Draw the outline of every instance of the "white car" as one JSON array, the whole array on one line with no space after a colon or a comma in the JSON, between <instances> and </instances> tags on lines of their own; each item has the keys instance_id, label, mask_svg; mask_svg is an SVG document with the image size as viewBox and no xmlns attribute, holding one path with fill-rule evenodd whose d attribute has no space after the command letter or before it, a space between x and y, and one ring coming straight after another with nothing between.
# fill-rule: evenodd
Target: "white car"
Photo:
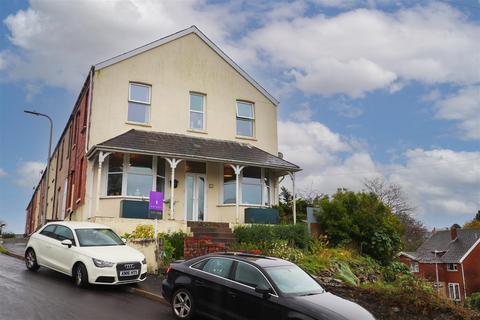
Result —
<instances>
[{"instance_id":1,"label":"white car","mask_svg":"<svg viewBox=\"0 0 480 320\"><path fill-rule=\"evenodd\" d=\"M85 222L66 222L50 222L31 235L25 250L25 261L27 269L35 272L41 266L72 276L76 285L83 288L89 284L101 284L110 285L139 282L146 279L147 267L145 256L140 252L126 245L125 240L121 238L111 229L103 225Z\"/></svg>"}]
</instances>

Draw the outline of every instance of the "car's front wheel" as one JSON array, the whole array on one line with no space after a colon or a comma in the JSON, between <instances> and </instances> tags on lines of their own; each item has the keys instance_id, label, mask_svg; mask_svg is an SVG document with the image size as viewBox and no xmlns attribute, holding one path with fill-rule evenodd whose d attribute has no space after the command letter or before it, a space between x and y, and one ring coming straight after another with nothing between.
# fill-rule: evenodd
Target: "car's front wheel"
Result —
<instances>
[{"instance_id":1,"label":"car's front wheel","mask_svg":"<svg viewBox=\"0 0 480 320\"><path fill-rule=\"evenodd\" d=\"M32 248L30 248L26 251L25 256L25 263L28 270L33 271L37 271L40 267L37 262L36 254Z\"/></svg>"},{"instance_id":2,"label":"car's front wheel","mask_svg":"<svg viewBox=\"0 0 480 320\"><path fill-rule=\"evenodd\" d=\"M74 268L73 271L73 276L74 282L77 287L85 288L89 285L88 278L88 273L86 268L84 264L82 263L77 263Z\"/></svg>"},{"instance_id":3,"label":"car's front wheel","mask_svg":"<svg viewBox=\"0 0 480 320\"><path fill-rule=\"evenodd\" d=\"M174 316L178 319L192 319L194 315L195 305L192 294L186 289L183 288L176 291L173 296L172 301L172 309Z\"/></svg>"}]
</instances>

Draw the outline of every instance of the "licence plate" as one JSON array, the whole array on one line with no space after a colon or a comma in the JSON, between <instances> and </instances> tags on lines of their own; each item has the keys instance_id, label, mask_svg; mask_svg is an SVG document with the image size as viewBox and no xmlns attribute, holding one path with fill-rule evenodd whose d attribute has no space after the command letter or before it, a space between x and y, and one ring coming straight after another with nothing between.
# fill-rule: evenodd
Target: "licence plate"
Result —
<instances>
[{"instance_id":1,"label":"licence plate","mask_svg":"<svg viewBox=\"0 0 480 320\"><path fill-rule=\"evenodd\" d=\"M123 270L125 271L120 271L120 276L124 277L125 276L135 276L139 274L139 270Z\"/></svg>"}]
</instances>

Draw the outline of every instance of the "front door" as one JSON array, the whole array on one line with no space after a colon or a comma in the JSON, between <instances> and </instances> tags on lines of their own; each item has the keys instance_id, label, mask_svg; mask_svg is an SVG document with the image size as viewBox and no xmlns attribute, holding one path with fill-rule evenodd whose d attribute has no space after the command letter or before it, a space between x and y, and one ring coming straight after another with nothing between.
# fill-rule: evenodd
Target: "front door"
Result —
<instances>
[{"instance_id":1,"label":"front door","mask_svg":"<svg viewBox=\"0 0 480 320\"><path fill-rule=\"evenodd\" d=\"M191 221L204 221L205 217L206 200L206 176L203 174L186 173L186 178L186 220Z\"/></svg>"}]
</instances>

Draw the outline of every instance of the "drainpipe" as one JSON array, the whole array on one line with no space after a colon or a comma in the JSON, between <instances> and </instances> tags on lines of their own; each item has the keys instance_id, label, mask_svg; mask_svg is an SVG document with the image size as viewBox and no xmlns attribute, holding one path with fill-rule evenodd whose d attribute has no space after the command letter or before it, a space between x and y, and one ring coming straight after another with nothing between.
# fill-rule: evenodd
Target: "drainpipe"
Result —
<instances>
[{"instance_id":1,"label":"drainpipe","mask_svg":"<svg viewBox=\"0 0 480 320\"><path fill-rule=\"evenodd\" d=\"M463 286L464 294L464 301L466 301L467 297L466 284L465 280L464 269L463 262L461 263L462 275Z\"/></svg>"}]
</instances>

